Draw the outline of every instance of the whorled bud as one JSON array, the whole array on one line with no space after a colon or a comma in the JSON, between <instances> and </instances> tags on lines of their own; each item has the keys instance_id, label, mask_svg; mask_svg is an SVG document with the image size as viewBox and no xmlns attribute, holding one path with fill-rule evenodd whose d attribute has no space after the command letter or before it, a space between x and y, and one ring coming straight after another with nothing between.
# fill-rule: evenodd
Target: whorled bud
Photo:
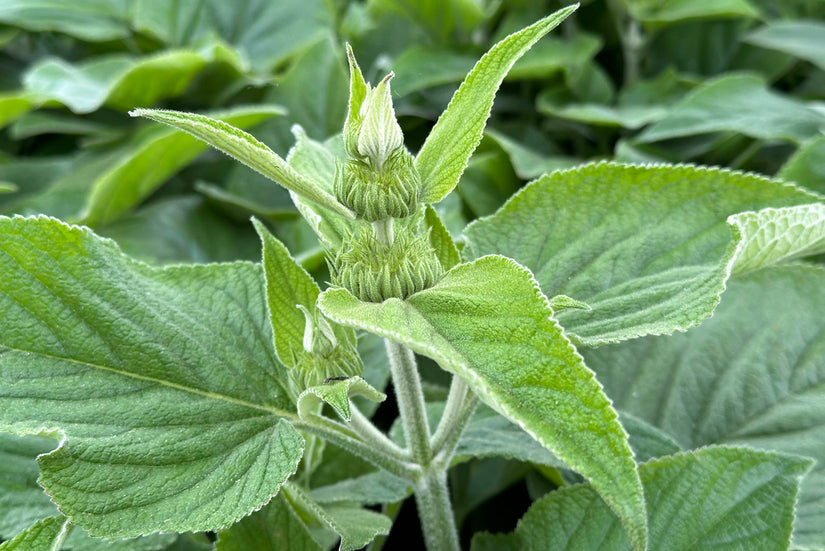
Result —
<instances>
[{"instance_id":1,"label":"whorled bud","mask_svg":"<svg viewBox=\"0 0 825 551\"><path fill-rule=\"evenodd\" d=\"M380 170L393 153L403 146L403 133L396 119L393 107L389 81L395 75L390 72L374 89L364 82L350 49L351 93L349 110L343 133L345 148L351 158L358 159Z\"/></svg>"},{"instance_id":2,"label":"whorled bud","mask_svg":"<svg viewBox=\"0 0 825 551\"><path fill-rule=\"evenodd\" d=\"M324 355L318 354L300 353L294 360L294 364L289 373L293 383L297 388L299 393L308 388L323 384L326 379L333 377L350 377L362 374L364 367L361 359L353 348L338 346Z\"/></svg>"},{"instance_id":3,"label":"whorled bud","mask_svg":"<svg viewBox=\"0 0 825 551\"><path fill-rule=\"evenodd\" d=\"M422 185L412 157L403 147L396 150L384 164L381 169L376 169L361 161L351 159L340 164L336 174L334 189L337 200L355 213L359 218L372 222L389 218L403 218L414 214L419 204Z\"/></svg>"},{"instance_id":4,"label":"whorled bud","mask_svg":"<svg viewBox=\"0 0 825 551\"><path fill-rule=\"evenodd\" d=\"M390 245L383 244L367 231L363 231L347 240L342 249L333 262L332 277L334 284L345 288L360 300L367 302L381 302L392 297L404 299L417 292L433 286L443 274L443 270L430 244L426 234L420 235L399 234Z\"/></svg>"},{"instance_id":5,"label":"whorled bud","mask_svg":"<svg viewBox=\"0 0 825 551\"><path fill-rule=\"evenodd\" d=\"M306 323L303 338L303 350L295 354L289 373L291 378L299 393L308 387L320 385L329 377L350 377L362 374L363 370L363 364L360 357L354 348L345 344L340 345L331 326L324 316L318 312L312 313L302 305L297 306L304 314Z\"/></svg>"}]
</instances>

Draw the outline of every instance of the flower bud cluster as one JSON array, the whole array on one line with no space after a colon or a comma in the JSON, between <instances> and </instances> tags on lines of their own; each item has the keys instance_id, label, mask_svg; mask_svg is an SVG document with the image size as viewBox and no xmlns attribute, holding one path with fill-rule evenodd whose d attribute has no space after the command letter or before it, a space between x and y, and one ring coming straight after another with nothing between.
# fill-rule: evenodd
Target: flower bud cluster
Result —
<instances>
[{"instance_id":1,"label":"flower bud cluster","mask_svg":"<svg viewBox=\"0 0 825 551\"><path fill-rule=\"evenodd\" d=\"M433 286L442 275L443 270L430 245L426 235L415 235L401 234L390 244L382 243L367 231L363 231L346 241L333 266L332 275L333 283L347 289L360 300L367 302L381 302L392 297L404 299L417 292Z\"/></svg>"}]
</instances>

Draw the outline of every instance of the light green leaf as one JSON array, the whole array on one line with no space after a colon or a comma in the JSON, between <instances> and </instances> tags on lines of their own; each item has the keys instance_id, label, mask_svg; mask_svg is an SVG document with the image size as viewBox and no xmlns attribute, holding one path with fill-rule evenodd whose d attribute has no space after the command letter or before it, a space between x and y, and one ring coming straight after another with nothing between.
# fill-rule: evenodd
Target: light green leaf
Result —
<instances>
[{"instance_id":1,"label":"light green leaf","mask_svg":"<svg viewBox=\"0 0 825 551\"><path fill-rule=\"evenodd\" d=\"M574 5L563 9L504 39L491 48L479 61L456 92L446 110L442 113L418 154L415 163L424 187L422 201L432 203L438 202L451 192L456 185L471 156L481 139L486 121L490 114L494 97L504 77L516 61L537 41L572 13L578 5Z\"/></svg>"},{"instance_id":2,"label":"light green leaf","mask_svg":"<svg viewBox=\"0 0 825 551\"><path fill-rule=\"evenodd\" d=\"M552 317L552 313L528 271L509 259L491 256L454 267L436 286L413 295L406 301L390 299L381 304L360 302L343 289L330 289L321 295L319 306L328 317L340 323L361 328L409 346L416 352L432 358L444 368L462 377L483 401L520 426L593 483L619 513L639 550L645 547L644 505L632 455L626 435L600 386Z\"/></svg>"},{"instance_id":3,"label":"light green leaf","mask_svg":"<svg viewBox=\"0 0 825 551\"><path fill-rule=\"evenodd\" d=\"M485 135L493 139L507 154L510 158L514 171L519 178L526 180L532 179L552 171L571 167L578 163L575 159L559 155L546 155L527 146L503 134L489 128L485 130Z\"/></svg>"},{"instance_id":4,"label":"light green leaf","mask_svg":"<svg viewBox=\"0 0 825 551\"><path fill-rule=\"evenodd\" d=\"M316 184L328 193L333 194L337 157L333 149L326 144L313 140L298 126L293 126L292 131L297 141L287 157L288 164L304 177ZM358 222L338 215L326 209L305 201L293 193L293 200L304 217L324 244L331 250L339 250L345 236L357 234ZM344 142L340 142L342 156Z\"/></svg>"},{"instance_id":5,"label":"light green leaf","mask_svg":"<svg viewBox=\"0 0 825 551\"><path fill-rule=\"evenodd\" d=\"M57 451L39 458L41 474L39 481L72 522L86 528L94 537L125 538L156 532L217 530L224 528L265 504L297 467L303 451L303 438L282 417L295 418L283 384L286 377L273 352L260 266L247 263L153 268L126 258L111 241L98 238L87 229L68 226L52 218L0 218L0 308L4 313L4 329L0 338L0 427L17 432L58 430L66 437Z\"/></svg>"},{"instance_id":6,"label":"light green leaf","mask_svg":"<svg viewBox=\"0 0 825 551\"><path fill-rule=\"evenodd\" d=\"M0 128L31 110L39 103L31 94L25 91L19 92L0 93Z\"/></svg>"},{"instance_id":7,"label":"light green leaf","mask_svg":"<svg viewBox=\"0 0 825 551\"><path fill-rule=\"evenodd\" d=\"M161 99L180 95L208 61L195 50L170 50L142 58L119 55L89 61L79 65L73 65L57 58L46 59L33 66L24 77L24 86L29 93L41 98L57 100L76 113L90 113L104 105L122 110L127 110L142 105L152 105Z\"/></svg>"},{"instance_id":8,"label":"light green leaf","mask_svg":"<svg viewBox=\"0 0 825 551\"><path fill-rule=\"evenodd\" d=\"M429 242L445 271L449 270L460 262L460 254L451 236L439 217L436 211L431 205L427 205L425 211L424 222L429 231Z\"/></svg>"},{"instance_id":9,"label":"light green leaf","mask_svg":"<svg viewBox=\"0 0 825 551\"><path fill-rule=\"evenodd\" d=\"M128 0L86 0L79 2L72 0L39 0L35 2L28 0L0 0L0 21L32 31L54 31L68 34L89 41L105 41L122 39L129 36L130 32L125 22L129 4Z\"/></svg>"},{"instance_id":10,"label":"light green leaf","mask_svg":"<svg viewBox=\"0 0 825 551\"><path fill-rule=\"evenodd\" d=\"M312 489L309 494L314 500L320 503L353 502L369 505L394 503L402 500L412 493L412 487L409 482L382 470L352 478L348 478L336 483Z\"/></svg>"},{"instance_id":11,"label":"light green leaf","mask_svg":"<svg viewBox=\"0 0 825 551\"><path fill-rule=\"evenodd\" d=\"M270 149L252 136L224 122L201 115L167 110L137 109L130 112L130 116L144 116L156 121L172 126L190 134L229 155L274 181L305 198L348 218L354 218L353 214L336 200L332 195L301 175Z\"/></svg>"},{"instance_id":12,"label":"light green leaf","mask_svg":"<svg viewBox=\"0 0 825 551\"><path fill-rule=\"evenodd\" d=\"M733 270L736 275L782 261L825 252L825 205L819 203L808 205L775 209L767 209L756 212L747 212L731 216L729 221L739 227L743 237L734 261Z\"/></svg>"},{"instance_id":13,"label":"light green leaf","mask_svg":"<svg viewBox=\"0 0 825 551\"><path fill-rule=\"evenodd\" d=\"M99 235L113 239L127 255L153 264L226 262L236 260L256 260L260 258L260 250L253 229L247 224L234 224L208 206L202 198L195 196L180 196L153 202L148 206L111 224L97 228Z\"/></svg>"},{"instance_id":14,"label":"light green leaf","mask_svg":"<svg viewBox=\"0 0 825 551\"><path fill-rule=\"evenodd\" d=\"M460 82L473 67L477 60L477 56L456 52L450 49L416 44L403 51L398 57L393 60L392 69L396 75L392 83L393 92L400 97L420 90L439 85Z\"/></svg>"},{"instance_id":15,"label":"light green leaf","mask_svg":"<svg viewBox=\"0 0 825 551\"><path fill-rule=\"evenodd\" d=\"M570 309L577 309L590 311L592 308L588 304L565 295L556 295L549 299L549 304L552 310L557 313L563 310Z\"/></svg>"},{"instance_id":16,"label":"light green leaf","mask_svg":"<svg viewBox=\"0 0 825 551\"><path fill-rule=\"evenodd\" d=\"M637 462L645 462L651 459L677 453L683 451L681 447L669 434L641 419L623 411L619 411L621 421L629 436L629 442L633 450Z\"/></svg>"},{"instance_id":17,"label":"light green leaf","mask_svg":"<svg viewBox=\"0 0 825 551\"><path fill-rule=\"evenodd\" d=\"M269 317L274 335L275 350L281 362L288 366L292 366L294 359L304 351L303 341L306 324L305 314L296 306L301 305L311 312L315 312L315 305L320 289L314 280L293 258L286 247L270 233L260 221L253 219L253 224L261 239L263 250L263 262Z\"/></svg>"},{"instance_id":18,"label":"light green leaf","mask_svg":"<svg viewBox=\"0 0 825 551\"><path fill-rule=\"evenodd\" d=\"M760 14L758 10L749 0L716 0L709 2L702 0L622 0L629 12L634 18L647 23L673 23L693 19L740 17L757 18Z\"/></svg>"},{"instance_id":19,"label":"light green leaf","mask_svg":"<svg viewBox=\"0 0 825 551\"><path fill-rule=\"evenodd\" d=\"M52 438L31 435L25 436L17 436L0 431L0 538L9 539L38 521L57 514L57 509L36 481L39 474L36 461L38 455L47 453L57 447L58 442Z\"/></svg>"},{"instance_id":20,"label":"light green leaf","mask_svg":"<svg viewBox=\"0 0 825 551\"><path fill-rule=\"evenodd\" d=\"M612 106L592 103L561 105L556 105L548 100L546 96L539 96L538 109L543 113L566 119L602 126L612 126L633 129L637 129L662 119L668 114L668 107L661 105L622 105Z\"/></svg>"},{"instance_id":21,"label":"light green leaf","mask_svg":"<svg viewBox=\"0 0 825 551\"><path fill-rule=\"evenodd\" d=\"M504 152L489 151L474 155L462 175L461 180L457 188L458 195L476 217L491 215L516 192L523 184L514 172L510 157Z\"/></svg>"},{"instance_id":22,"label":"light green leaf","mask_svg":"<svg viewBox=\"0 0 825 551\"><path fill-rule=\"evenodd\" d=\"M808 142L796 151L780 170L777 176L785 180L797 183L819 193L825 193L825 135Z\"/></svg>"},{"instance_id":23,"label":"light green leaf","mask_svg":"<svg viewBox=\"0 0 825 551\"><path fill-rule=\"evenodd\" d=\"M137 30L147 33L172 46L201 48L212 46L217 37L230 45L243 61L244 68L266 75L300 51L315 42L333 26L330 10L323 0L280 1L262 0L235 0L229 3L224 0L200 0L196 2L173 2L153 0L133 0L129 3L131 24Z\"/></svg>"},{"instance_id":24,"label":"light green leaf","mask_svg":"<svg viewBox=\"0 0 825 551\"><path fill-rule=\"evenodd\" d=\"M151 128L136 138L135 142L112 154L113 160L95 176L83 212L78 216L85 225L101 225L117 220L160 186L172 175L191 162L207 148L203 143L185 134L161 127ZM242 127L250 126L275 115L284 114L280 108L273 106L256 106L252 107L238 107L214 115Z\"/></svg>"},{"instance_id":25,"label":"light green leaf","mask_svg":"<svg viewBox=\"0 0 825 551\"><path fill-rule=\"evenodd\" d=\"M55 516L39 521L10 540L0 543L0 551L59 551L66 536L71 528L70 523L62 516Z\"/></svg>"},{"instance_id":26,"label":"light green leaf","mask_svg":"<svg viewBox=\"0 0 825 551\"><path fill-rule=\"evenodd\" d=\"M395 12L419 27L427 31L431 39L437 42L443 42L448 41L450 36L459 33L466 33L472 30L485 16L483 3L478 0L369 0L372 9L380 12L385 11Z\"/></svg>"},{"instance_id":27,"label":"light green leaf","mask_svg":"<svg viewBox=\"0 0 825 551\"><path fill-rule=\"evenodd\" d=\"M16 193L19 189L16 184L10 182L0 181L0 194L7 193Z\"/></svg>"},{"instance_id":28,"label":"light green leaf","mask_svg":"<svg viewBox=\"0 0 825 551\"><path fill-rule=\"evenodd\" d=\"M559 322L582 344L594 346L650 334L667 334L695 326L712 313L725 286L740 235L726 222L728 215L773 206L780 207L818 202L820 198L791 185L748 174L690 166L639 166L599 163L547 175L525 187L494 216L474 222L465 231L465 254L476 257L493 253L505 254L531 269L547 297L564 294L589 304L592 310L566 310L558 314Z\"/></svg>"},{"instance_id":29,"label":"light green leaf","mask_svg":"<svg viewBox=\"0 0 825 551\"><path fill-rule=\"evenodd\" d=\"M649 517L650 548L659 551L732 551L746 549L757 551L780 551L788 549L794 514L794 505L801 478L810 467L812 461L802 458L758 451L746 448L712 447L653 460L639 467L648 505ZM630 542L615 517L590 485L578 485L552 492L532 505L511 535L490 537L487 533L473 539L472 551L509 548L527 551L551 549L561 551L608 549L612 551L631 550ZM494 543L501 547L490 547Z\"/></svg>"},{"instance_id":30,"label":"light green leaf","mask_svg":"<svg viewBox=\"0 0 825 551\"><path fill-rule=\"evenodd\" d=\"M288 498L297 508L301 508L320 522L326 525L341 536L340 551L350 551L362 548L379 535L388 535L392 524L391 520L384 515L352 505L329 504L322 507L297 486L291 484L284 487Z\"/></svg>"},{"instance_id":31,"label":"light green leaf","mask_svg":"<svg viewBox=\"0 0 825 551\"><path fill-rule=\"evenodd\" d=\"M300 418L305 418L314 413L316 406L321 403L327 403L347 422L351 420L350 403L350 396L360 395L374 402L383 402L386 398L386 394L377 390L359 376L338 380L331 380L321 385L308 388L299 396L297 405Z\"/></svg>"},{"instance_id":32,"label":"light green leaf","mask_svg":"<svg viewBox=\"0 0 825 551\"><path fill-rule=\"evenodd\" d=\"M644 143L714 132L737 132L757 139L770 140L784 140L796 143L801 143L820 134L820 129L825 126L825 116L797 100L779 94L768 89L762 78L751 74L732 74L719 77L700 85L672 107L666 117L645 130L636 140Z\"/></svg>"},{"instance_id":33,"label":"light green leaf","mask_svg":"<svg viewBox=\"0 0 825 551\"><path fill-rule=\"evenodd\" d=\"M765 48L787 53L810 62L825 70L825 24L819 21L811 20L778 20L759 28L744 39L745 41Z\"/></svg>"},{"instance_id":34,"label":"light green leaf","mask_svg":"<svg viewBox=\"0 0 825 551\"><path fill-rule=\"evenodd\" d=\"M15 141L46 134L67 134L88 137L96 143L100 143L121 138L123 133L118 127L104 123L90 120L73 115L65 115L61 113L42 110L21 115L9 128L9 134Z\"/></svg>"},{"instance_id":35,"label":"light green leaf","mask_svg":"<svg viewBox=\"0 0 825 551\"><path fill-rule=\"evenodd\" d=\"M701 326L683 335L642 339L587 352L587 363L594 368L619 407L663 429L687 449L714 443L739 444L818 458L825 458L825 321L821 313L825 302L825 272L822 268L797 265L770 267L732 279L715 314ZM796 546L819 548L825 546L825 467L822 462L803 480L794 539Z\"/></svg>"},{"instance_id":36,"label":"light green leaf","mask_svg":"<svg viewBox=\"0 0 825 551\"><path fill-rule=\"evenodd\" d=\"M312 538L310 531L282 494L274 497L268 505L218 534L215 551L250 551L254 550L301 551L322 551L323 547Z\"/></svg>"}]
</instances>

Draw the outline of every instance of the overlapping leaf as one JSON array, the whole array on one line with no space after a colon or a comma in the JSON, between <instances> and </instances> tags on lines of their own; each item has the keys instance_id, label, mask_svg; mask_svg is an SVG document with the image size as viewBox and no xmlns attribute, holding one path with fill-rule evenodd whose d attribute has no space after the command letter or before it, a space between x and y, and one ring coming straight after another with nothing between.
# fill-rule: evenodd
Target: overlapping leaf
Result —
<instances>
[{"instance_id":1,"label":"overlapping leaf","mask_svg":"<svg viewBox=\"0 0 825 551\"><path fill-rule=\"evenodd\" d=\"M541 295L528 271L508 259L491 256L453 268L436 286L411 296L407 301L391 299L380 304L360 302L343 289L327 290L319 300L319 306L328 317L340 323L364 329L407 345L417 352L435 359L444 368L462 377L483 401L525 429L540 442L589 479L619 514L638 548L645 548L644 505L632 455L626 435L600 386L553 319L545 298Z\"/></svg>"},{"instance_id":2,"label":"overlapping leaf","mask_svg":"<svg viewBox=\"0 0 825 551\"><path fill-rule=\"evenodd\" d=\"M794 504L801 477L812 463L803 458L768 453L744 448L710 447L662 458L641 465L639 470L648 504L650 537L650 548L659 551L733 550L782 551L788 548L793 520ZM535 551L550 549L564 551L600 549L619 551L632 549L629 540L613 514L589 485L579 485L552 492L534 504L521 520L514 533L504 536L478 535L473 541L472 551L512 550Z\"/></svg>"},{"instance_id":3,"label":"overlapping leaf","mask_svg":"<svg viewBox=\"0 0 825 551\"><path fill-rule=\"evenodd\" d=\"M275 358L265 305L262 274L258 266L245 263L154 269L126 258L111 241L99 239L88 230L43 217L30 219L0 217L0 267L5 275L0 285L5 330L0 338L1 427L15 431L58 430L66 436L58 450L40 458L41 484L73 522L87 528L92 535L121 538L155 532L198 531L224 528L266 503L296 468L303 451L303 439L282 417L294 416L284 410L291 407L282 384L284 375Z\"/></svg>"},{"instance_id":4,"label":"overlapping leaf","mask_svg":"<svg viewBox=\"0 0 825 551\"><path fill-rule=\"evenodd\" d=\"M493 216L476 222L467 227L465 252L476 257L493 253L505 254L531 269L547 297L562 294L587 303L593 310L566 310L558 314L559 322L583 344L597 345L649 334L672 333L698 324L712 313L724 288L740 235L732 235L727 217L738 212L818 202L819 198L793 186L748 174L686 166L635 166L601 163L549 174L526 187Z\"/></svg>"},{"instance_id":5,"label":"overlapping leaf","mask_svg":"<svg viewBox=\"0 0 825 551\"><path fill-rule=\"evenodd\" d=\"M594 368L618 406L670 433L686 449L714 443L742 444L822 459L825 455L825 327L821 313L825 298L825 273L820 267L791 266L766 268L731 280L714 317L684 335L650 338L603 347L586 353L588 365ZM813 472L803 480L794 541L797 546L818 548L825 545L825 472L820 461Z\"/></svg>"}]
</instances>

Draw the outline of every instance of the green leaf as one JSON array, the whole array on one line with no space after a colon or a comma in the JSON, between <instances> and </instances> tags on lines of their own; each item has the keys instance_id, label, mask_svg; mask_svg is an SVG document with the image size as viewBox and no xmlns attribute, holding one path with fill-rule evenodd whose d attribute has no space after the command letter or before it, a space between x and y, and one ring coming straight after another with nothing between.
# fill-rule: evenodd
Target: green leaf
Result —
<instances>
[{"instance_id":1,"label":"green leaf","mask_svg":"<svg viewBox=\"0 0 825 551\"><path fill-rule=\"evenodd\" d=\"M758 9L748 0L717 0L710 2L703 0L622 0L629 12L634 18L647 23L673 23L693 19L740 17L756 18L760 16Z\"/></svg>"},{"instance_id":2,"label":"green leaf","mask_svg":"<svg viewBox=\"0 0 825 551\"><path fill-rule=\"evenodd\" d=\"M405 50L393 60L392 69L396 75L392 82L393 93L400 97L434 86L460 82L473 67L477 60L477 56L460 53L446 48L415 44Z\"/></svg>"},{"instance_id":3,"label":"green leaf","mask_svg":"<svg viewBox=\"0 0 825 551\"><path fill-rule=\"evenodd\" d=\"M391 299L380 304L360 302L343 289L330 289L321 295L319 306L328 317L340 323L364 329L408 346L416 352L434 359L444 368L462 377L483 401L519 425L593 483L619 513L639 550L645 548L644 505L632 455L626 435L600 386L552 317L552 312L528 271L508 258L489 256L454 268L435 286L411 296L407 301Z\"/></svg>"},{"instance_id":4,"label":"green leaf","mask_svg":"<svg viewBox=\"0 0 825 551\"><path fill-rule=\"evenodd\" d=\"M249 134L221 121L202 115L167 110L137 109L130 112L130 116L144 116L156 121L172 126L190 134L229 155L293 192L347 218L354 218L353 214L329 193L305 178L265 145Z\"/></svg>"},{"instance_id":5,"label":"green leaf","mask_svg":"<svg viewBox=\"0 0 825 551\"><path fill-rule=\"evenodd\" d=\"M101 225L115 221L152 193L172 175L191 162L207 148L203 143L190 136L162 127L148 129L145 133L138 136L135 142L112 154L113 161L105 166L91 183L91 190L87 198L85 207L79 218L85 225ZM280 108L272 106L256 106L252 107L238 107L214 115L231 123L244 127L253 125L274 115L284 114Z\"/></svg>"},{"instance_id":6,"label":"green leaf","mask_svg":"<svg viewBox=\"0 0 825 551\"><path fill-rule=\"evenodd\" d=\"M23 115L36 106L39 102L28 92L23 91L21 92L0 93L0 128Z\"/></svg>"},{"instance_id":7,"label":"green leaf","mask_svg":"<svg viewBox=\"0 0 825 551\"><path fill-rule=\"evenodd\" d=\"M274 2L267 0L238 0L228 3L223 0L200 0L196 3L186 2L159 2L155 0L134 0L129 3L131 24L138 31L149 34L172 46L200 48L212 46L217 38L232 46L243 61L244 68L266 75L278 66L315 42L332 27L331 11L323 0L282 1Z\"/></svg>"},{"instance_id":8,"label":"green leaf","mask_svg":"<svg viewBox=\"0 0 825 551\"><path fill-rule=\"evenodd\" d=\"M308 528L291 506L283 495L276 495L268 505L225 530L220 532L215 547L215 551L236 551L265 550L292 551L322 551L323 547L313 539Z\"/></svg>"},{"instance_id":9,"label":"green leaf","mask_svg":"<svg viewBox=\"0 0 825 551\"><path fill-rule=\"evenodd\" d=\"M457 189L459 195L462 200L477 217L491 215L521 187L522 183L514 172L511 160L506 153L491 151L474 155L463 174Z\"/></svg>"},{"instance_id":10,"label":"green leaf","mask_svg":"<svg viewBox=\"0 0 825 551\"><path fill-rule=\"evenodd\" d=\"M629 436L629 442L634 452L637 462L644 462L654 458L675 454L683 450L681 446L667 433L643 420L624 411L620 411L620 419Z\"/></svg>"},{"instance_id":11,"label":"green leaf","mask_svg":"<svg viewBox=\"0 0 825 551\"><path fill-rule=\"evenodd\" d=\"M427 31L431 39L437 42L446 42L453 34L470 32L484 17L484 7L476 0L371 0L372 7L377 10L395 12L416 25Z\"/></svg>"},{"instance_id":12,"label":"green leaf","mask_svg":"<svg viewBox=\"0 0 825 551\"><path fill-rule=\"evenodd\" d=\"M777 176L785 180L797 183L819 193L825 193L825 136L807 142L796 151L780 170Z\"/></svg>"},{"instance_id":13,"label":"green leaf","mask_svg":"<svg viewBox=\"0 0 825 551\"><path fill-rule=\"evenodd\" d=\"M255 260L260 258L260 250L253 229L247 224L234 224L208 206L202 198L195 196L181 196L158 201L115 222L96 229L101 236L113 239L128 256L154 264L226 262L236 260Z\"/></svg>"},{"instance_id":14,"label":"green leaf","mask_svg":"<svg viewBox=\"0 0 825 551\"><path fill-rule=\"evenodd\" d=\"M695 326L712 313L725 286L740 236L727 222L728 215L746 211L818 202L820 198L790 185L749 174L689 166L639 166L599 163L547 175L525 187L493 216L473 223L465 231L465 254L476 257L494 253L505 254L531 269L547 297L563 294L587 303L593 310L566 310L558 314L559 322L582 344L594 346L650 334L665 334Z\"/></svg>"},{"instance_id":15,"label":"green leaf","mask_svg":"<svg viewBox=\"0 0 825 551\"><path fill-rule=\"evenodd\" d=\"M504 77L516 61L539 39L559 24L579 6L573 5L558 11L527 28L511 35L496 44L481 58L456 92L446 110L442 113L418 154L415 163L424 187L422 201L432 203L440 201L454 189L470 158L481 139L486 121L490 114L494 97Z\"/></svg>"},{"instance_id":16,"label":"green leaf","mask_svg":"<svg viewBox=\"0 0 825 551\"><path fill-rule=\"evenodd\" d=\"M12 539L4 542L0 546L0 551L32 551L47 550L51 551L60 549L65 538L71 528L70 523L62 516L55 516L39 521Z\"/></svg>"},{"instance_id":17,"label":"green leaf","mask_svg":"<svg viewBox=\"0 0 825 551\"><path fill-rule=\"evenodd\" d=\"M424 223L429 231L429 241L436 255L445 271L449 270L460 262L460 254L451 236L439 217L436 211L431 205L427 205L425 209Z\"/></svg>"},{"instance_id":18,"label":"green leaf","mask_svg":"<svg viewBox=\"0 0 825 551\"><path fill-rule=\"evenodd\" d=\"M736 255L733 267L734 274L739 274L782 261L825 252L825 206L821 203L776 209L767 209L756 212L747 212L731 216L729 221L739 227L743 238Z\"/></svg>"},{"instance_id":19,"label":"green leaf","mask_svg":"<svg viewBox=\"0 0 825 551\"><path fill-rule=\"evenodd\" d=\"M794 21L778 20L762 27L745 37L745 41L765 48L787 53L810 62L825 70L825 26L822 22L811 20L798 20Z\"/></svg>"},{"instance_id":20,"label":"green leaf","mask_svg":"<svg viewBox=\"0 0 825 551\"><path fill-rule=\"evenodd\" d=\"M563 310L570 309L577 309L590 311L592 308L588 304L565 295L556 295L549 299L549 304L552 310L557 313Z\"/></svg>"},{"instance_id":21,"label":"green leaf","mask_svg":"<svg viewBox=\"0 0 825 551\"><path fill-rule=\"evenodd\" d=\"M321 385L308 388L299 396L297 405L300 418L305 418L314 413L316 406L321 403L326 403L333 407L342 419L349 422L351 418L349 398L353 396L360 395L374 402L383 402L387 395L377 390L359 376L339 380L331 380Z\"/></svg>"},{"instance_id":22,"label":"green leaf","mask_svg":"<svg viewBox=\"0 0 825 551\"><path fill-rule=\"evenodd\" d=\"M290 151L286 161L302 176L315 183L329 194L334 193L334 182L336 170L337 157L330 145L311 140L300 126L293 126L292 131L296 139L294 147ZM313 204L306 202L296 195L292 194L295 204L326 247L332 250L339 250L346 235L356 235L359 222L348 218L343 218L328 210ZM344 155L342 141L334 139L334 143L340 143L341 155Z\"/></svg>"},{"instance_id":23,"label":"green leaf","mask_svg":"<svg viewBox=\"0 0 825 551\"><path fill-rule=\"evenodd\" d=\"M38 471L36 460L38 455L47 453L56 448L58 443L54 438L32 435L18 436L0 432L0 538L9 539L38 521L57 514L57 509L37 483Z\"/></svg>"},{"instance_id":24,"label":"green leaf","mask_svg":"<svg viewBox=\"0 0 825 551\"><path fill-rule=\"evenodd\" d=\"M329 527L341 536L340 551L350 551L362 548L379 535L388 535L392 524L391 520L384 515L349 505L329 504L322 507L297 486L291 484L284 487L286 494L295 507L300 508L323 524Z\"/></svg>"},{"instance_id":25,"label":"green leaf","mask_svg":"<svg viewBox=\"0 0 825 551\"><path fill-rule=\"evenodd\" d=\"M518 177L525 180L530 180L549 172L556 170L569 168L577 164L575 159L559 155L547 156L503 134L489 128L485 130L485 135L493 139L509 156L514 170Z\"/></svg>"},{"instance_id":26,"label":"green leaf","mask_svg":"<svg viewBox=\"0 0 825 551\"><path fill-rule=\"evenodd\" d=\"M825 116L797 100L786 97L768 89L762 78L752 74L731 74L714 79L699 86L670 108L666 117L645 130L636 140L644 143L714 132L735 132L761 140L785 140L794 143L801 143L820 134L820 129L825 123Z\"/></svg>"},{"instance_id":27,"label":"green leaf","mask_svg":"<svg viewBox=\"0 0 825 551\"><path fill-rule=\"evenodd\" d=\"M825 269L795 265L770 267L731 280L716 313L701 326L682 335L642 339L589 351L585 356L619 407L663 429L687 449L715 443L738 444L819 458L825 457L825 320L821 314L825 299ZM803 480L794 539L796 546L815 548L825 547L825 467L821 463Z\"/></svg>"},{"instance_id":28,"label":"green leaf","mask_svg":"<svg viewBox=\"0 0 825 551\"><path fill-rule=\"evenodd\" d=\"M56 58L46 59L33 66L24 77L25 88L29 93L41 98L59 101L77 114L90 113L104 105L121 110L128 110L140 105L153 105L159 100L180 95L208 61L199 53L193 50L171 50L138 59L120 55L91 60L76 66Z\"/></svg>"},{"instance_id":29,"label":"green leaf","mask_svg":"<svg viewBox=\"0 0 825 551\"><path fill-rule=\"evenodd\" d=\"M127 0L87 0L83 2L77 2L73 0L41 0L34 2L27 0L0 0L0 21L6 24L13 25L32 31L54 31L68 34L89 41L105 41L122 39L130 35L125 20L129 4Z\"/></svg>"},{"instance_id":30,"label":"green leaf","mask_svg":"<svg viewBox=\"0 0 825 551\"><path fill-rule=\"evenodd\" d=\"M293 258L286 247L272 235L260 221L253 219L253 224L261 239L263 250L263 264L266 283L267 306L274 335L275 350L281 362L290 367L297 355L304 351L303 341L306 324L305 314L296 306L301 305L311 312L315 312L315 303L321 291L314 280Z\"/></svg>"},{"instance_id":31,"label":"green leaf","mask_svg":"<svg viewBox=\"0 0 825 551\"><path fill-rule=\"evenodd\" d=\"M639 467L648 505L649 517L650 548L663 551L728 550L780 551L788 549L794 514L794 506L800 479L810 467L812 461L802 458L758 451L746 448L712 447L653 460ZM612 551L631 550L630 542L613 514L589 485L579 485L552 492L532 505L519 523L514 533L504 536L477 535L473 541L472 550L508 548L526 551L551 549L561 551L608 549ZM494 541L499 547L490 547Z\"/></svg>"},{"instance_id":32,"label":"green leaf","mask_svg":"<svg viewBox=\"0 0 825 551\"><path fill-rule=\"evenodd\" d=\"M354 502L368 505L393 503L401 501L412 493L412 487L409 482L382 470L369 473L353 478L348 478L336 483L312 489L309 494L314 500L320 503L349 502Z\"/></svg>"},{"instance_id":33,"label":"green leaf","mask_svg":"<svg viewBox=\"0 0 825 551\"><path fill-rule=\"evenodd\" d=\"M39 481L72 522L86 528L94 537L125 538L155 532L220 530L262 506L296 470L303 451L303 438L282 417L295 418L283 384L285 376L274 355L260 267L249 263L153 268L126 258L111 241L98 238L87 229L69 226L48 217L28 218L0 218L0 308L4 313L4 329L0 338L0 427L17 432L55 430L66 436L59 449L39 458L41 474Z\"/></svg>"}]
</instances>

